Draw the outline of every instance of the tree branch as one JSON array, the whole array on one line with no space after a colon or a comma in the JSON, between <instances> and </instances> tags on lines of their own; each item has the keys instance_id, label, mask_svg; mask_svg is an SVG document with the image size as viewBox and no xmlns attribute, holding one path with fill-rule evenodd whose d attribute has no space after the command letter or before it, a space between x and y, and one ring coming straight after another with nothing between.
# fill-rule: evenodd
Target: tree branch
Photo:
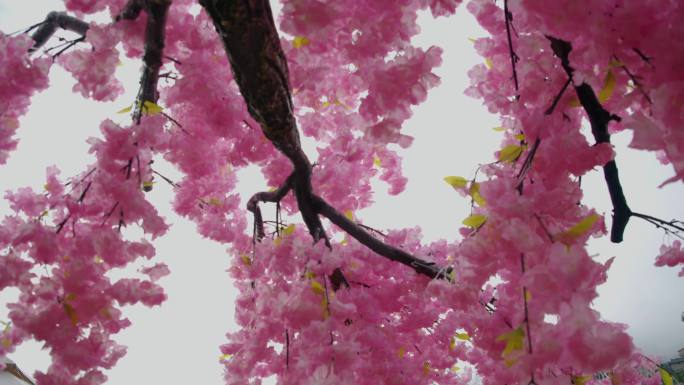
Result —
<instances>
[{"instance_id":1,"label":"tree branch","mask_svg":"<svg viewBox=\"0 0 684 385\"><path fill-rule=\"evenodd\" d=\"M411 267L417 272L433 278L448 278L449 269L442 269L434 264L415 257L399 249L379 241L313 193L311 182L311 163L302 149L293 111L287 63L273 19L271 8L268 0L248 0L236 1L214 0L199 0L211 19L222 41L236 81L250 114L260 125L264 134L293 164L294 170L290 178L300 212L314 242L324 239L330 246L318 214L322 215L378 254ZM257 194L251 201L255 203L265 198L277 198L277 194L265 195ZM255 219L256 224L256 203L254 205Z\"/></svg>"},{"instance_id":2,"label":"tree branch","mask_svg":"<svg viewBox=\"0 0 684 385\"><path fill-rule=\"evenodd\" d=\"M256 240L262 240L265 234L262 215L259 206L259 202L278 202L283 199L292 188L294 181L294 174L291 174L280 187L273 191L258 192L250 198L247 204L247 210L253 213L254 217L254 221Z\"/></svg>"},{"instance_id":3,"label":"tree branch","mask_svg":"<svg viewBox=\"0 0 684 385\"><path fill-rule=\"evenodd\" d=\"M85 36L89 28L89 24L75 17L69 15L65 12L57 12L53 11L48 14L45 20L41 23L33 34L32 37L34 44L32 48L30 48L29 52L34 52L43 46L57 30L59 28L77 33L82 36Z\"/></svg>"},{"instance_id":4,"label":"tree branch","mask_svg":"<svg viewBox=\"0 0 684 385\"><path fill-rule=\"evenodd\" d=\"M127 20L135 20L143 10L145 4L145 0L129 0L124 7L115 18L114 21Z\"/></svg>"},{"instance_id":5,"label":"tree branch","mask_svg":"<svg viewBox=\"0 0 684 385\"><path fill-rule=\"evenodd\" d=\"M346 232L358 241L378 254L392 260L413 268L417 272L433 278L448 279L451 272L451 267L444 269L431 262L426 261L416 257L400 249L379 240L373 236L343 214L331 206L324 200L318 196L314 196L314 201L319 213Z\"/></svg>"},{"instance_id":6,"label":"tree branch","mask_svg":"<svg viewBox=\"0 0 684 385\"><path fill-rule=\"evenodd\" d=\"M295 177L293 188L298 206L307 227L315 242L323 239L329 244L319 217L311 205L313 193L311 186L311 163L301 148L299 134L296 127L290 90L287 62L275 26L269 2L264 0L225 1L221 0L199 0L201 4L210 16L219 35L222 40L236 81L247 105L249 113L260 125L264 134L293 164Z\"/></svg>"},{"instance_id":7,"label":"tree branch","mask_svg":"<svg viewBox=\"0 0 684 385\"><path fill-rule=\"evenodd\" d=\"M611 160L603 166L604 176L609 192L613 208L613 221L611 229L611 242L616 243L622 242L625 229L632 213L626 201L619 177L618 170L615 160ZM602 106L590 85L584 82L579 85L573 85L580 102L588 116L596 143L610 143L610 134L607 127L611 120L620 121L619 117L610 113ZM569 42L549 36L547 37L555 54L561 61L562 66L571 81L575 72L569 62L569 54L573 47Z\"/></svg>"},{"instance_id":8,"label":"tree branch","mask_svg":"<svg viewBox=\"0 0 684 385\"><path fill-rule=\"evenodd\" d=\"M149 102L156 103L159 95L157 89L165 42L165 28L168 9L171 3L171 0L131 0L117 18L129 16L137 16L144 7L148 15L145 33L145 50L143 58L144 65L140 82L140 89L136 101L133 116L133 120L138 123L146 109L145 102Z\"/></svg>"},{"instance_id":9,"label":"tree branch","mask_svg":"<svg viewBox=\"0 0 684 385\"><path fill-rule=\"evenodd\" d=\"M519 99L520 96L519 91L519 85L516 67L516 64L519 59L513 48L511 32L511 25L513 18L512 14L509 10L508 5L508 1L504 0L504 9L505 23L508 45L509 53L511 62L512 72L516 94L515 98Z\"/></svg>"},{"instance_id":10,"label":"tree branch","mask_svg":"<svg viewBox=\"0 0 684 385\"><path fill-rule=\"evenodd\" d=\"M33 34L34 46L28 51L34 52L43 46L54 34L58 28L77 33L84 38L89 28L89 24L73 16L69 15L65 12L60 12L54 11L49 13L44 21L36 25L37 29ZM145 0L129 0L123 10L116 16L115 21L126 20L135 20L142 10ZM27 32L34 28L32 27Z\"/></svg>"}]
</instances>

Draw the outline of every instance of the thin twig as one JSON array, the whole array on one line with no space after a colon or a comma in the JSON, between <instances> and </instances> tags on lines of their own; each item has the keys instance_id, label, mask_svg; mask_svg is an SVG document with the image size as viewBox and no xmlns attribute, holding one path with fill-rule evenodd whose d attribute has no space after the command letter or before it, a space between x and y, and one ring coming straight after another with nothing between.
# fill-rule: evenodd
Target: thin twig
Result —
<instances>
[{"instance_id":1,"label":"thin twig","mask_svg":"<svg viewBox=\"0 0 684 385\"><path fill-rule=\"evenodd\" d=\"M561 98L567 88L570 84L571 83L571 79L569 76L568 78L564 84L560 91L555 97L552 103L549 108L545 111L545 115L551 115Z\"/></svg>"},{"instance_id":2,"label":"thin twig","mask_svg":"<svg viewBox=\"0 0 684 385\"><path fill-rule=\"evenodd\" d=\"M518 75L517 77L516 63L519 59L513 48L511 33L511 26L513 17L511 13L508 8L508 1L504 0L504 6L505 24L508 43L508 46L511 63L512 70L512 74L514 82L516 92L515 96L516 100L520 98L519 90Z\"/></svg>"},{"instance_id":3,"label":"thin twig","mask_svg":"<svg viewBox=\"0 0 684 385\"><path fill-rule=\"evenodd\" d=\"M259 192L253 195L248 201L247 206L247 210L253 213L254 217L254 222L255 240L260 241L265 235L263 224L263 219L261 211L259 207L259 202L274 202L279 203L287 194L291 190L294 178L294 174L291 174L280 187L273 191L269 191ZM278 220L278 213L276 216L276 231L279 231Z\"/></svg>"},{"instance_id":4,"label":"thin twig","mask_svg":"<svg viewBox=\"0 0 684 385\"><path fill-rule=\"evenodd\" d=\"M684 227L677 225L677 223L681 223L676 220L666 221L659 218L655 217L645 214L633 212L632 211L631 215L642 219L652 224L658 228L663 229L665 232L678 238L684 240Z\"/></svg>"},{"instance_id":5,"label":"thin twig","mask_svg":"<svg viewBox=\"0 0 684 385\"><path fill-rule=\"evenodd\" d=\"M633 83L635 87L642 95L647 101L649 104L653 104L652 100L643 88L641 84L637 78L629 69L625 64L621 64L620 66L630 79ZM615 54L614 58L617 62L621 63L619 59Z\"/></svg>"}]
</instances>

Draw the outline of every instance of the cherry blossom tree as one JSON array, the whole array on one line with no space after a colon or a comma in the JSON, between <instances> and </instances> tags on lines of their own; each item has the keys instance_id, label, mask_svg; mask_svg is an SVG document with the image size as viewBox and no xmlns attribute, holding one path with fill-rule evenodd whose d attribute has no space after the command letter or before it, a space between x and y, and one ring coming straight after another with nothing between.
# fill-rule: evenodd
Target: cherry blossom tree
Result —
<instances>
[{"instance_id":1,"label":"cherry blossom tree","mask_svg":"<svg viewBox=\"0 0 684 385\"><path fill-rule=\"evenodd\" d=\"M122 54L142 62L138 97L122 113L131 113L130 125L103 120L99 137L87 139L95 161L74 177L63 177L57 168L49 168L42 192L25 187L5 195L14 212L0 224L0 288L17 287L20 299L9 305L9 321L0 338L1 357L26 340L40 340L51 353L52 365L35 376L38 384L99 385L126 350L112 338L130 323L124 311L127 304L161 305L166 296L158 281L170 271L156 256L152 242L170 227L144 196L157 180L171 184L175 190L174 210L196 223L198 233L231 248L231 274L240 293L235 309L239 328L221 347L227 384L256 384L274 374L279 384L452 384L471 382L475 371L485 384L672 384L670 373L636 351L623 325L607 322L590 306L613 261L598 264L584 248L590 236L607 236L619 243L631 219L648 221L669 235L655 264L683 267L682 224L636 211L622 188L610 138L614 131L633 130L633 148L653 151L663 163L671 164L675 175L664 183L684 182L684 75L680 69L684 51L684 7L680 1L619 1L470 0L458 12L470 12L490 35L473 41L486 63L470 70L471 86L465 91L501 118L502 145L471 179L449 175L444 180L473 204L460 232L462 239L422 243L419 227L381 232L355 218L354 212L372 204L371 178L387 182L391 194L400 194L406 184L396 146L410 147L412 138L402 132L402 125L440 79L433 72L440 63L440 47L422 49L412 45L418 11L428 9L435 18L454 14L460 0L285 0L277 21L267 0L64 0L69 12L54 12L22 33L0 35L0 164L5 162L17 144L15 134L34 94L48 87L49 68L58 64L75 76L74 92L99 101L115 100L124 90L113 74ZM602 169L613 207L611 219L582 204L581 176L595 168ZM239 168L257 165L273 189L254 193L243 208L235 188ZM110 272L142 259L150 260L140 276L111 279ZM154 169L155 158L175 164L183 179L171 180ZM318 142L315 164L302 149L300 133ZM75 40L58 42L51 38L60 28L77 34ZM123 227L139 227L145 235L140 240L125 236ZM260 206L275 203L276 218L264 218ZM111 15L110 23L88 22L103 10ZM593 141L581 134L582 125L590 127Z\"/></svg>"}]
</instances>

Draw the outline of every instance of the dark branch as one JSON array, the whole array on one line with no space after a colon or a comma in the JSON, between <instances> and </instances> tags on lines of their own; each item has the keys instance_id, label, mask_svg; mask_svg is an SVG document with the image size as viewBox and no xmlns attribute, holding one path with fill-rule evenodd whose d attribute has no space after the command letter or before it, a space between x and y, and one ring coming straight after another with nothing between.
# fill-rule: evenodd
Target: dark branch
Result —
<instances>
[{"instance_id":1,"label":"dark branch","mask_svg":"<svg viewBox=\"0 0 684 385\"><path fill-rule=\"evenodd\" d=\"M333 272L329 277L333 287L333 291L337 291L343 286L348 289L351 286L340 268L336 268Z\"/></svg>"},{"instance_id":2,"label":"dark branch","mask_svg":"<svg viewBox=\"0 0 684 385\"><path fill-rule=\"evenodd\" d=\"M568 78L558 94L557 94L549 108L545 111L545 115L551 115L555 109L562 96L571 82L571 78Z\"/></svg>"},{"instance_id":3,"label":"dark branch","mask_svg":"<svg viewBox=\"0 0 684 385\"><path fill-rule=\"evenodd\" d=\"M531 168L533 161L540 144L541 139L537 137L526 157L517 176L518 182L516 188L522 194L522 189L523 183L528 173Z\"/></svg>"},{"instance_id":4,"label":"dark branch","mask_svg":"<svg viewBox=\"0 0 684 385\"><path fill-rule=\"evenodd\" d=\"M33 52L43 46L57 30L59 28L77 33L82 36L85 36L89 28L89 24L74 17L69 15L65 12L50 12L33 34L34 46L28 51Z\"/></svg>"},{"instance_id":5,"label":"dark branch","mask_svg":"<svg viewBox=\"0 0 684 385\"><path fill-rule=\"evenodd\" d=\"M677 223L683 223L675 220L666 221L659 218L655 217L645 214L634 212L632 212L632 216L642 219L652 224L658 228L662 229L667 233L674 236L684 240L684 228Z\"/></svg>"},{"instance_id":6,"label":"dark branch","mask_svg":"<svg viewBox=\"0 0 684 385\"><path fill-rule=\"evenodd\" d=\"M604 178L607 184L613 208L613 221L611 231L611 241L615 243L622 242L625 229L632 213L626 201L619 177L618 170L615 160L611 160L603 166ZM590 85L584 82L579 85L574 85L577 96L589 119L596 143L610 143L610 135L608 131L608 123L612 120L620 121L619 117L610 113L602 106ZM570 43L547 35L552 48L557 57L561 60L562 66L570 80L572 80L574 71L569 62L569 57L572 47Z\"/></svg>"},{"instance_id":7,"label":"dark branch","mask_svg":"<svg viewBox=\"0 0 684 385\"><path fill-rule=\"evenodd\" d=\"M53 11L49 13L44 21L28 29L27 32L37 27L36 31L31 35L35 45L29 51L34 52L45 44L54 34L58 28L73 32L81 35L81 39L74 40L67 48L83 40L89 28L88 23L66 13ZM135 20L142 10L145 0L129 0L123 10L115 17L115 21L126 20Z\"/></svg>"},{"instance_id":8,"label":"dark branch","mask_svg":"<svg viewBox=\"0 0 684 385\"><path fill-rule=\"evenodd\" d=\"M293 111L287 63L273 19L271 8L268 0L223 1L219 0L199 0L211 18L222 41L236 81L251 116L260 124L262 131L275 147L289 159L293 166L291 186L294 192L300 212L315 243L323 238L330 247L319 216L323 215L345 231L378 254L411 267L419 273L435 278L448 278L449 269L441 269L434 264L420 259L378 240L313 193L311 182L312 165L302 149ZM257 195L252 202L256 203L264 198L277 198L277 194ZM263 218L257 218L258 209L254 204L255 223L263 222ZM263 230L257 226L254 233L263 237Z\"/></svg>"},{"instance_id":9,"label":"dark branch","mask_svg":"<svg viewBox=\"0 0 684 385\"><path fill-rule=\"evenodd\" d=\"M512 69L512 74L514 82L516 92L515 96L517 100L520 96L519 91L519 86L516 67L516 63L519 59L513 48L511 32L511 25L513 18L512 14L508 8L508 1L504 0L504 11L506 32L507 36L508 46Z\"/></svg>"},{"instance_id":10,"label":"dark branch","mask_svg":"<svg viewBox=\"0 0 684 385\"><path fill-rule=\"evenodd\" d=\"M269 2L264 0L226 1L214 0L199 0L212 19L215 27L223 42L236 81L247 105L249 113L260 125L264 134L293 164L295 177L293 187L298 206L307 227L315 242L324 239L329 244L322 225L316 211L311 205L313 193L311 185L311 163L301 148L300 139L293 112L287 63L275 26Z\"/></svg>"},{"instance_id":11,"label":"dark branch","mask_svg":"<svg viewBox=\"0 0 684 385\"><path fill-rule=\"evenodd\" d=\"M144 7L148 15L145 33L145 50L143 58L144 65L140 82L140 89L136 100L133 118L135 122L139 123L141 118L147 107L145 103L148 102L156 103L158 99L158 94L157 87L160 69L162 65L163 52L165 43L165 28L168 10L171 3L169 0L153 1L142 1L130 0L128 5L120 15L124 15L129 6L135 10L128 13L136 15L140 13L139 7Z\"/></svg>"},{"instance_id":12,"label":"dark branch","mask_svg":"<svg viewBox=\"0 0 684 385\"><path fill-rule=\"evenodd\" d=\"M654 68L654 66L651 61L651 57L650 57L643 53L640 49L636 48L633 48L633 50L642 60L653 68Z\"/></svg>"},{"instance_id":13,"label":"dark branch","mask_svg":"<svg viewBox=\"0 0 684 385\"><path fill-rule=\"evenodd\" d=\"M259 205L260 202L278 202L283 199L292 188L294 180L294 174L291 174L280 187L273 191L259 192L253 195L248 201L247 206L248 211L252 212L254 216L256 240L261 240L265 235L263 219Z\"/></svg>"},{"instance_id":14,"label":"dark branch","mask_svg":"<svg viewBox=\"0 0 684 385\"><path fill-rule=\"evenodd\" d=\"M449 279L450 268L443 269L431 262L426 261L416 257L400 249L379 240L371 235L343 214L331 206L324 200L318 196L314 196L314 201L319 213L353 237L362 244L380 255L392 260L403 264L412 268L417 272L428 276L432 278Z\"/></svg>"},{"instance_id":15,"label":"dark branch","mask_svg":"<svg viewBox=\"0 0 684 385\"><path fill-rule=\"evenodd\" d=\"M145 4L145 0L129 0L128 2L115 18L115 21L126 20L135 20L139 16L142 11Z\"/></svg>"},{"instance_id":16,"label":"dark branch","mask_svg":"<svg viewBox=\"0 0 684 385\"><path fill-rule=\"evenodd\" d=\"M633 74L625 64L620 64L620 66L630 79L633 82L634 86L642 95L649 104L652 104L652 100L647 93L643 88L636 75ZM616 55L615 57L614 55L614 59L619 62L620 62Z\"/></svg>"}]
</instances>

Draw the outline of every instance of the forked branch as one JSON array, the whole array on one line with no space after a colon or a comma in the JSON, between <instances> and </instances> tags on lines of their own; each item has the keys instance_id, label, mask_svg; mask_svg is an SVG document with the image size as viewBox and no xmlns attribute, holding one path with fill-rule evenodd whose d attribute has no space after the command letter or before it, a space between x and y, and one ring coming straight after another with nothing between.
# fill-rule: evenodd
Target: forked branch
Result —
<instances>
[{"instance_id":1,"label":"forked branch","mask_svg":"<svg viewBox=\"0 0 684 385\"><path fill-rule=\"evenodd\" d=\"M625 230L629 220L633 216L643 219L668 233L681 238L684 228L679 226L680 222L674 220L669 222L649 215L633 212L628 206L619 177L617 165L614 159L603 165L604 176L609 192L613 208L613 221L611 229L611 242L616 243L622 242ZM610 134L608 130L608 125L611 120L620 121L619 117L610 113L603 107L591 86L583 82L578 85L573 85L580 103L587 114L596 143L610 143ZM552 50L561 61L562 66L568 77L570 82L572 82L574 70L569 61L569 55L572 49L572 45L566 41L549 36L546 37L551 43Z\"/></svg>"},{"instance_id":2,"label":"forked branch","mask_svg":"<svg viewBox=\"0 0 684 385\"><path fill-rule=\"evenodd\" d=\"M318 215L322 215L378 254L411 267L417 272L433 278L448 278L449 269L441 269L436 265L413 256L374 237L313 193L311 182L311 163L301 147L299 134L294 116L287 63L273 19L271 8L268 0L225 1L221 0L199 0L210 17L223 43L235 78L250 114L260 125L263 132L273 145L287 157L293 165L292 186L300 213L315 243L323 238L330 246ZM276 197L260 195L269 198ZM262 200L256 196L256 201Z\"/></svg>"},{"instance_id":3,"label":"forked branch","mask_svg":"<svg viewBox=\"0 0 684 385\"><path fill-rule=\"evenodd\" d=\"M632 214L625 197L619 177L617 165L615 160L611 160L603 166L604 176L609 192L613 208L613 220L611 230L611 241L615 243L622 242L626 226ZM610 143L610 134L608 130L608 125L611 120L620 121L619 117L608 112L601 104L592 88L589 84L583 82L578 85L573 85L578 98L589 119L593 135L597 144L602 143ZM547 36L551 43L552 50L559 59L570 81L573 79L574 70L569 61L569 57L572 47L569 42L549 36Z\"/></svg>"},{"instance_id":4,"label":"forked branch","mask_svg":"<svg viewBox=\"0 0 684 385\"><path fill-rule=\"evenodd\" d=\"M65 12L56 12L54 11L49 13L44 21L36 25L37 28L32 37L34 44L30 51L32 52L37 50L47 43L57 30L59 28L76 33L82 36L85 36L89 28L89 24L75 17L69 15ZM26 31L29 32L33 27Z\"/></svg>"},{"instance_id":5,"label":"forked branch","mask_svg":"<svg viewBox=\"0 0 684 385\"><path fill-rule=\"evenodd\" d=\"M249 200L247 204L247 209L254 214L254 223L256 240L262 240L265 234L263 219L259 205L260 202L272 202L276 203L282 200L292 188L294 180L294 174L292 174L286 179L285 183L273 191L269 191L259 192L253 195Z\"/></svg>"}]
</instances>

